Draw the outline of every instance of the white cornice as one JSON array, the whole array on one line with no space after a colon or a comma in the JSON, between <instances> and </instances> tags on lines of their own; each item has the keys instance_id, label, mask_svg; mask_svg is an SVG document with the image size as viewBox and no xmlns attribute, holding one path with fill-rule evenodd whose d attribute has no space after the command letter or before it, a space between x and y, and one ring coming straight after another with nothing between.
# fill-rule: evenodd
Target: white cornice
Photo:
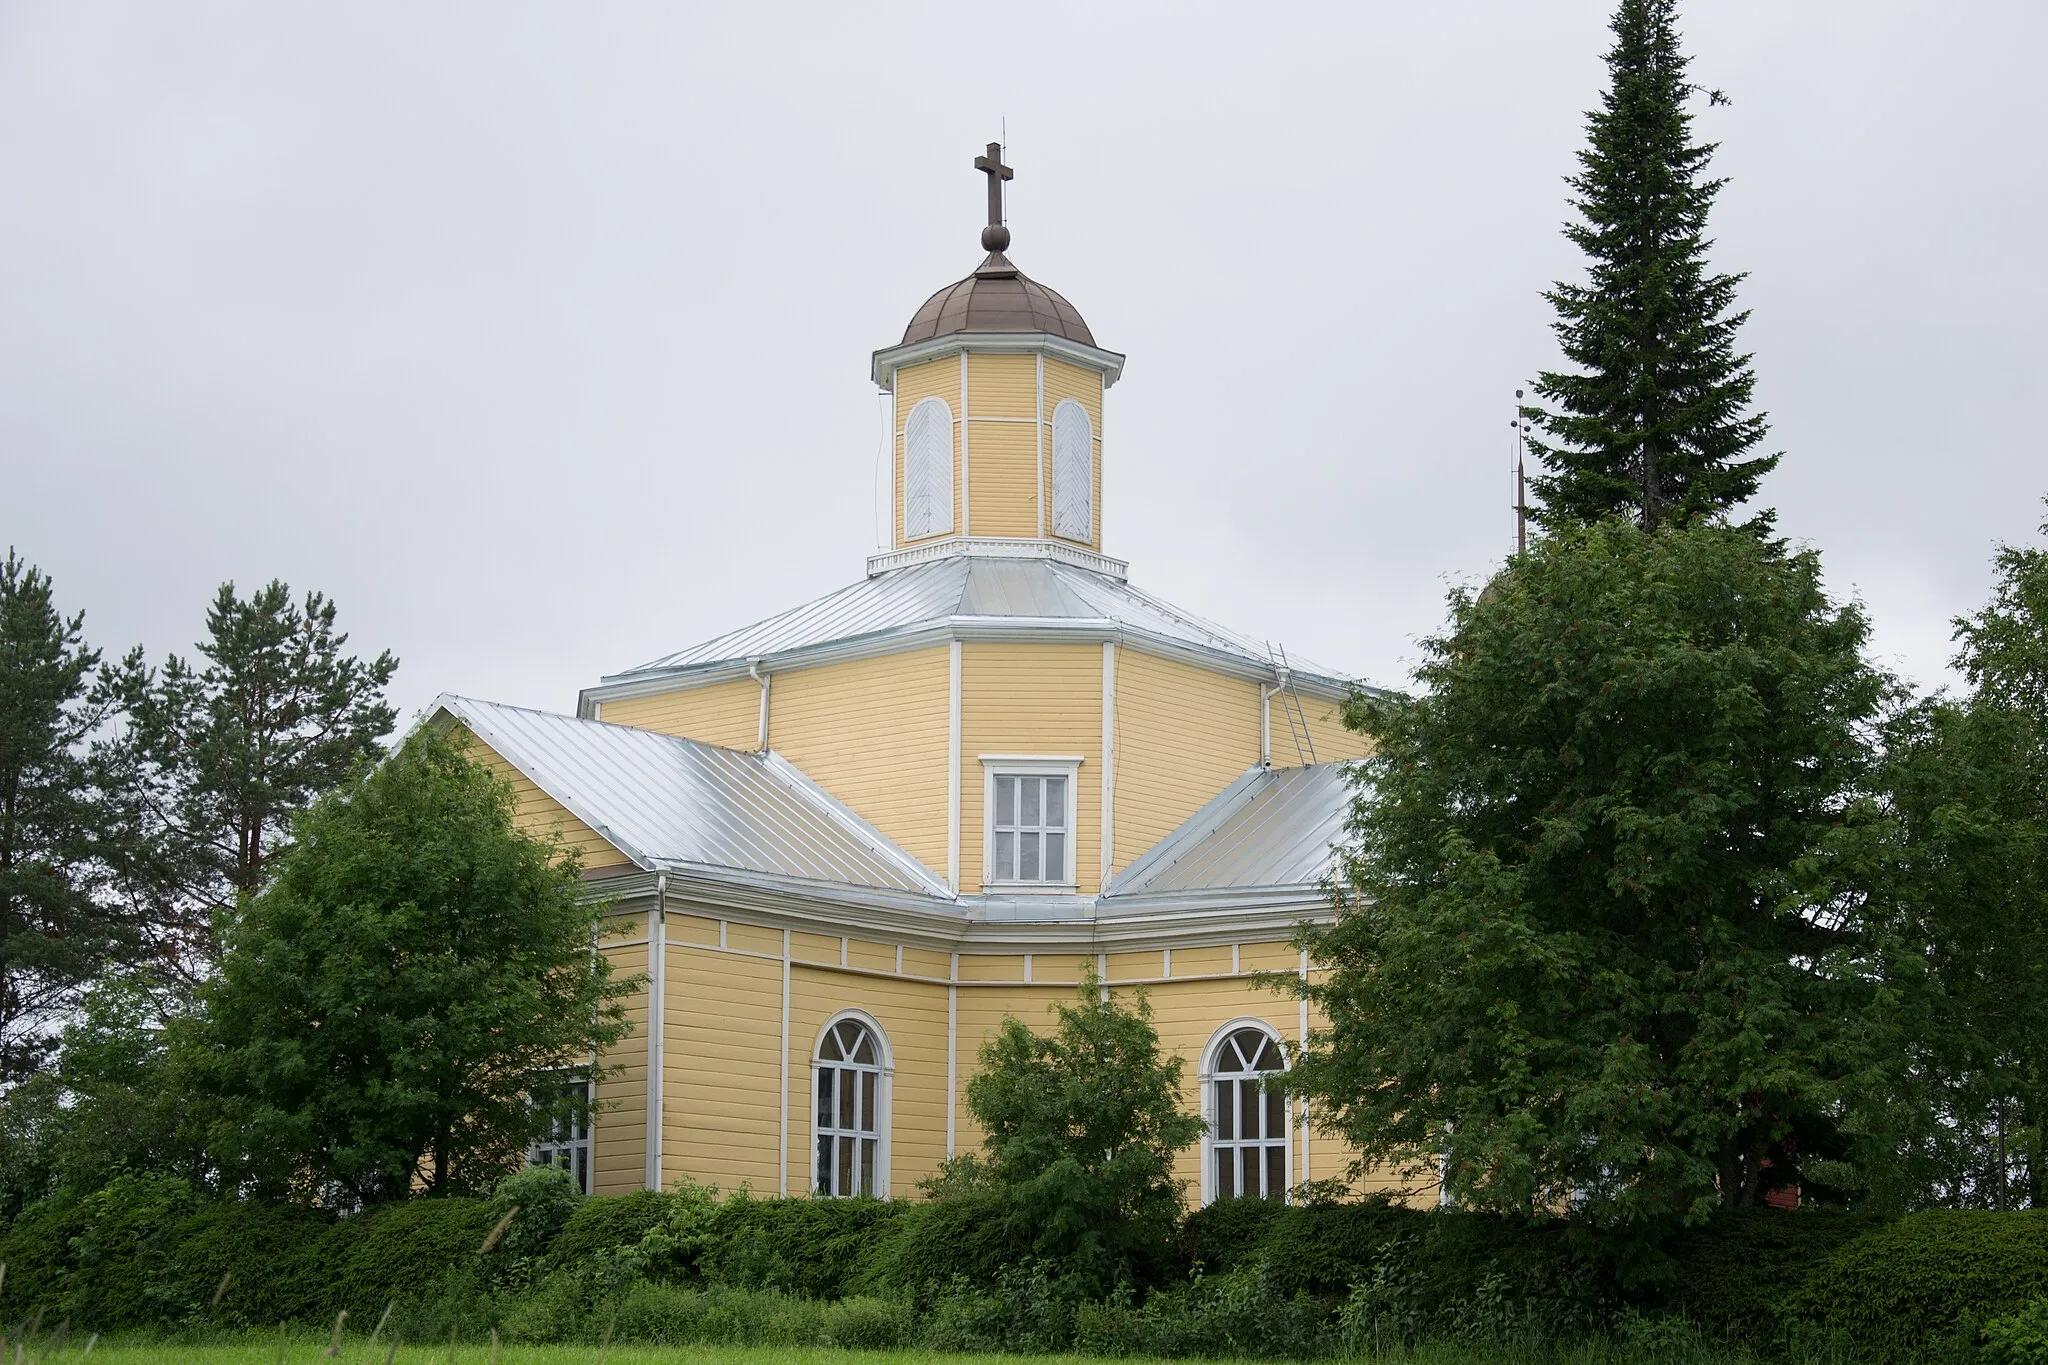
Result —
<instances>
[{"instance_id":1,"label":"white cornice","mask_svg":"<svg viewBox=\"0 0 2048 1365\"><path fill-rule=\"evenodd\" d=\"M953 617L755 657L751 662L767 673L849 662L939 646L954 640L982 643L1096 643L1107 641L1145 653L1190 664L1226 676L1269 684L1277 682L1277 670L1269 663L1229 651L1208 648L1130 627L1109 618ZM749 677L748 660L722 660L626 678L582 690L577 714L592 719L594 707L604 702L652 695ZM1297 692L1326 701L1343 702L1352 694L1349 682L1296 671L1290 677Z\"/></svg>"},{"instance_id":2,"label":"white cornice","mask_svg":"<svg viewBox=\"0 0 2048 1365\"><path fill-rule=\"evenodd\" d=\"M1333 914L1324 893L1315 887L1253 888L1171 897L1097 900L1089 897L1028 898L967 896L954 903L884 891L839 886L822 895L818 884L774 885L767 880L717 870L670 867L664 903L669 911L812 933L874 936L943 952L1008 952L1089 953L1206 946L1290 937L1298 924L1327 922ZM654 874L642 873L595 881L589 894L612 897L618 914L641 913L655 902ZM1042 906L1037 917L1027 915L1032 901Z\"/></svg>"},{"instance_id":3,"label":"white cornice","mask_svg":"<svg viewBox=\"0 0 2048 1365\"><path fill-rule=\"evenodd\" d=\"M957 333L875 351L872 358L871 373L874 382L885 391L893 390L894 373L900 368L964 351L1003 354L1045 354L1100 373L1106 389L1119 379L1126 356L1048 333L996 332L992 333Z\"/></svg>"},{"instance_id":4,"label":"white cornice","mask_svg":"<svg viewBox=\"0 0 2048 1365\"><path fill-rule=\"evenodd\" d=\"M1120 582L1128 581L1128 563L1082 547L1047 539L1007 539L954 536L868 557L867 576L872 578L890 571L965 555L983 558L1051 560L1066 563Z\"/></svg>"}]
</instances>

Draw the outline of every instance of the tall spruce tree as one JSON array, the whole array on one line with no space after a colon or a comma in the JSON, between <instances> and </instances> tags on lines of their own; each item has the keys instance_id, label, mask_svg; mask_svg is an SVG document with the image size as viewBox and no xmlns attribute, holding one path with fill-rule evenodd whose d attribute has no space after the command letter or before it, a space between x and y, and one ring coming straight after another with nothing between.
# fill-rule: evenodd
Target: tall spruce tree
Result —
<instances>
[{"instance_id":1,"label":"tall spruce tree","mask_svg":"<svg viewBox=\"0 0 2048 1365\"><path fill-rule=\"evenodd\" d=\"M378 750L397 718L383 693L398 664L387 650L369 661L344 652L349 637L336 629L336 604L315 592L298 602L286 584L274 581L245 599L224 583L208 613L202 667L175 655L155 669L137 648L104 675L100 691L126 713L126 729L108 751L131 798L125 848L115 873L153 934L161 968L173 979L202 976L216 956L215 923L268 885L272 857L286 840L294 817Z\"/></svg>"},{"instance_id":2,"label":"tall spruce tree","mask_svg":"<svg viewBox=\"0 0 2048 1365\"><path fill-rule=\"evenodd\" d=\"M89 683L100 656L82 642L82 615L64 616L55 605L51 580L10 552L0 568L0 1089L35 1073L49 1057L65 1014L123 940L123 926L96 892L95 870L106 814L86 743L105 711L89 697Z\"/></svg>"},{"instance_id":3,"label":"tall spruce tree","mask_svg":"<svg viewBox=\"0 0 2048 1365\"><path fill-rule=\"evenodd\" d=\"M1542 372L1532 387L1547 404L1525 410L1540 432L1531 442L1546 471L1531 480L1542 501L1538 520L1555 528L1629 513L1645 528L1723 512L1751 498L1779 457L1750 455L1768 430L1764 414L1749 411L1755 380L1748 355L1736 352L1735 337L1748 312L1731 312L1741 275L1711 273L1706 263L1708 211L1725 181L1705 176L1714 145L1694 143L1686 103L1694 93L1674 25L1675 0L1622 0L1611 26L1616 41L1606 58L1611 80L1600 109L1589 114L1589 146L1579 154L1581 172L1568 180L1580 219L1564 229L1590 260L1585 284L1560 283L1544 295L1557 310L1556 333L1574 372Z\"/></svg>"}]
</instances>

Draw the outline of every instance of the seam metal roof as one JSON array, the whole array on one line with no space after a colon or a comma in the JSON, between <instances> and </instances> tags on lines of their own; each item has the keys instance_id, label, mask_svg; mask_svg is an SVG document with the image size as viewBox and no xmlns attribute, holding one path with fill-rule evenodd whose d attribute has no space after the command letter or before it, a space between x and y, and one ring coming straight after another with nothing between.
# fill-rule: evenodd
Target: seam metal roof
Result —
<instances>
[{"instance_id":1,"label":"seam metal roof","mask_svg":"<svg viewBox=\"0 0 2048 1365\"><path fill-rule=\"evenodd\" d=\"M1330 872L1333 846L1343 839L1353 793L1348 763L1332 762L1278 770L1253 768L1114 878L1104 897L1110 910L1120 898L1202 891L1314 885Z\"/></svg>"},{"instance_id":2,"label":"seam metal roof","mask_svg":"<svg viewBox=\"0 0 2048 1365\"><path fill-rule=\"evenodd\" d=\"M644 868L717 867L794 879L924 894L952 903L948 887L902 849L789 768L778 756L747 753L648 731L444 694L429 711L457 717L517 770Z\"/></svg>"},{"instance_id":3,"label":"seam metal roof","mask_svg":"<svg viewBox=\"0 0 2048 1365\"><path fill-rule=\"evenodd\" d=\"M1273 663L1264 645L1108 576L1055 560L962 556L886 571L757 623L604 678L602 685L794 652L814 647L909 634L957 624L1092 627L1145 634L1189 648L1225 655L1268 671ZM1342 689L1349 682L1306 661L1296 660L1294 672Z\"/></svg>"},{"instance_id":4,"label":"seam metal roof","mask_svg":"<svg viewBox=\"0 0 2048 1365\"><path fill-rule=\"evenodd\" d=\"M936 909L958 914L972 907L1005 921L1080 920L1140 911L1148 902L1313 888L1331 871L1332 846L1342 840L1354 790L1347 762L1248 771L1127 868L1094 900L953 896L944 881L777 754L748 753L629 727L444 694L427 713L452 715L543 791L647 870L715 870L770 879L919 896Z\"/></svg>"}]
</instances>

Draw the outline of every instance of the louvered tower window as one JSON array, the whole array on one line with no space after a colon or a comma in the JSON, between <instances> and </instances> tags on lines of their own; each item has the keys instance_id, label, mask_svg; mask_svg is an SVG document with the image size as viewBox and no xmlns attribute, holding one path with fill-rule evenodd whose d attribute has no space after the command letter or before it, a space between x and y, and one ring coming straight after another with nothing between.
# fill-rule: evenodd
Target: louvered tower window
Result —
<instances>
[{"instance_id":1,"label":"louvered tower window","mask_svg":"<svg viewBox=\"0 0 2048 1365\"><path fill-rule=\"evenodd\" d=\"M1287 1065L1279 1040L1262 1028L1249 1026L1234 1030L1218 1045L1211 1068L1211 1169L1213 1198L1252 1197L1283 1201L1289 1185L1290 1132L1288 1099L1276 1082Z\"/></svg>"},{"instance_id":2,"label":"louvered tower window","mask_svg":"<svg viewBox=\"0 0 2048 1365\"><path fill-rule=\"evenodd\" d=\"M1093 541L1093 497L1094 485L1092 424L1084 406L1071 398L1057 404L1052 421L1053 529L1055 536L1083 542Z\"/></svg>"},{"instance_id":3,"label":"louvered tower window","mask_svg":"<svg viewBox=\"0 0 2048 1365\"><path fill-rule=\"evenodd\" d=\"M815 1194L830 1197L884 1194L885 1175L881 1149L885 1123L885 1071L880 1044L873 1030L857 1019L843 1019L827 1028L818 1048L815 1083Z\"/></svg>"},{"instance_id":4,"label":"louvered tower window","mask_svg":"<svg viewBox=\"0 0 2048 1365\"><path fill-rule=\"evenodd\" d=\"M904 428L903 503L903 538L909 540L950 533L953 528L953 418L945 400L930 396L914 404Z\"/></svg>"}]
</instances>

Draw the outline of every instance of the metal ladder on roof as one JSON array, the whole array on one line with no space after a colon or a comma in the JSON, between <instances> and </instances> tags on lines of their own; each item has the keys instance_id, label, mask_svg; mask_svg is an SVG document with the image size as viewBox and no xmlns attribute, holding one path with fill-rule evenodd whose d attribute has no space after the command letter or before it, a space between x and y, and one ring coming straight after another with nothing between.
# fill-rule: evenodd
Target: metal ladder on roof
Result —
<instances>
[{"instance_id":1,"label":"metal ladder on roof","mask_svg":"<svg viewBox=\"0 0 2048 1365\"><path fill-rule=\"evenodd\" d=\"M1280 698L1300 763L1306 765L1316 763L1311 736L1302 703L1292 684L1290 666L1283 646L1268 642L1268 651L1277 673L1277 684L1273 692Z\"/></svg>"}]
</instances>

